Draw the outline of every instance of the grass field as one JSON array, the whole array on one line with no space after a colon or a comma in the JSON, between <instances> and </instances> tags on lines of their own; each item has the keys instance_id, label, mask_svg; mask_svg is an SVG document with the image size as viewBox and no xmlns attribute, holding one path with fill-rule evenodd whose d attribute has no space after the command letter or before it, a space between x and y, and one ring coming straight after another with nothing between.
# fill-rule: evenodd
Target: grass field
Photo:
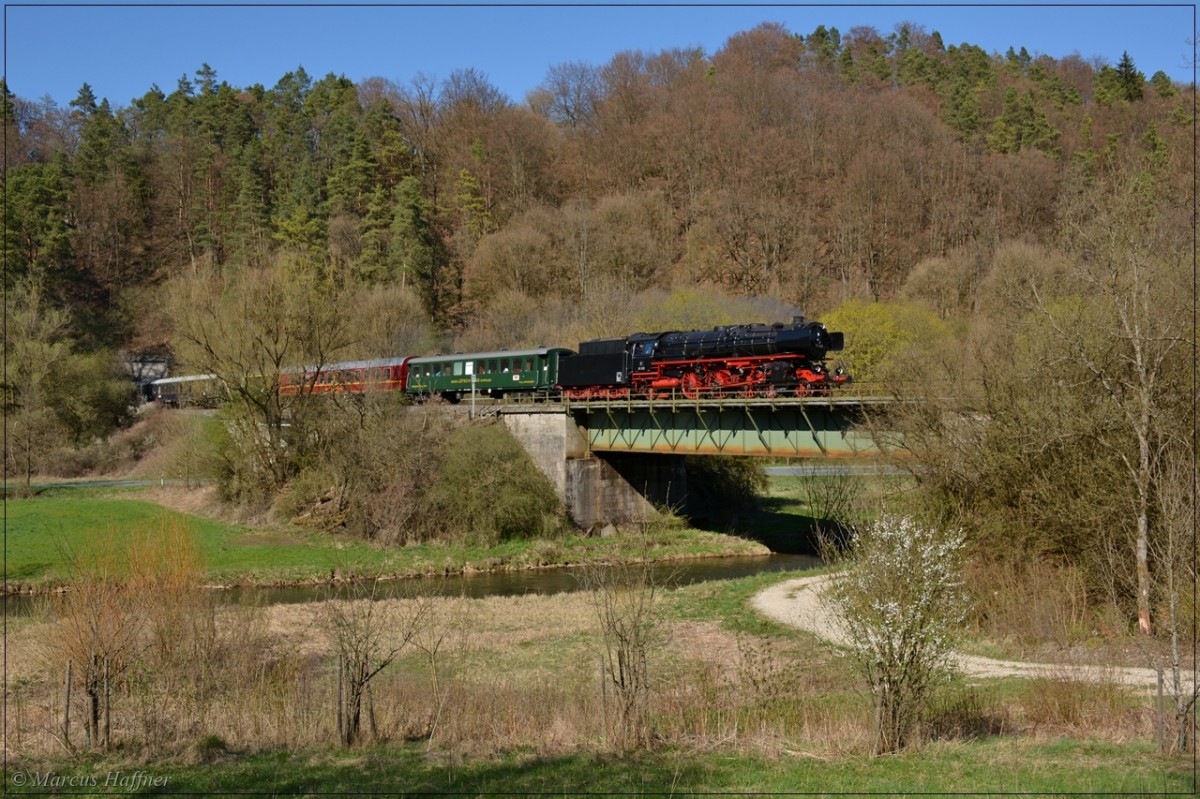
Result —
<instances>
[{"instance_id":1,"label":"grass field","mask_svg":"<svg viewBox=\"0 0 1200 799\"><path fill-rule=\"evenodd\" d=\"M595 669L600 643L588 594L447 599L438 614L453 632L439 670L450 697L433 741L418 733L433 707L429 668L422 651L408 650L374 685L381 742L342 751L333 746L331 632L323 620L324 603L240 609L216 635L231 679L206 697L191 694L193 712L165 711L153 686L144 686L146 701L121 697L117 753L68 757L44 733L54 725L35 716L54 711L60 677L32 672L47 620L27 619L10 640L9 658L21 692L13 719L26 718L24 736L11 734L7 788L26 792L31 774L102 780L113 773L165 779L168 792L318 796L340 792L481 794L596 793L683 795L702 792L1049 793L1188 793L1192 787L1192 760L1159 756L1148 731L1150 700L1109 689L1070 690L1053 682L1011 679L950 687L950 712L987 721L975 730L932 733L925 744L895 757L865 757L870 702L842 657L806 634L765 620L748 607L748 599L766 585L800 575L794 572L691 585L661 593L662 625L654 650L654 719L662 741L650 751L620 756L603 740ZM164 684L188 685L183 672L165 672ZM384 607L399 609L417 600L385 600ZM154 740L138 737L147 724L160 731Z\"/></svg>"},{"instance_id":2,"label":"grass field","mask_svg":"<svg viewBox=\"0 0 1200 799\"><path fill-rule=\"evenodd\" d=\"M210 583L232 585L271 585L323 581L335 573L344 576L395 576L450 573L471 570L533 567L637 556L639 543L623 536L606 539L570 535L543 541L511 540L491 547L435 545L383 549L358 540L281 525L253 528L182 513L136 498L137 492L125 491L113 497L95 489L74 489L32 499L9 500L6 504L5 564L9 587L48 588L65 580L73 554L108 541L119 547L136 531L148 534L174 525L188 528L202 554ZM767 549L750 541L694 530L671 529L657 534L650 554L656 558L699 557L726 554L765 554Z\"/></svg>"},{"instance_id":3,"label":"grass field","mask_svg":"<svg viewBox=\"0 0 1200 799\"><path fill-rule=\"evenodd\" d=\"M345 753L322 751L275 752L243 757L220 753L212 764L190 766L171 764L134 767L104 761L55 769L53 774L102 781L114 771L129 776L138 770L166 781L166 793L255 794L306 796L364 792L384 794L424 793L472 796L491 793L568 795L572 793L685 796L694 793L871 793L887 795L906 793L969 794L973 793L1192 794L1192 763L1158 757L1144 745L1016 738L934 746L889 758L807 758L800 756L766 758L727 753L700 754L674 749L623 757L590 753L544 758L521 752L494 759L453 764L417 745L372 748ZM18 794L34 774L10 763L7 789Z\"/></svg>"}]
</instances>

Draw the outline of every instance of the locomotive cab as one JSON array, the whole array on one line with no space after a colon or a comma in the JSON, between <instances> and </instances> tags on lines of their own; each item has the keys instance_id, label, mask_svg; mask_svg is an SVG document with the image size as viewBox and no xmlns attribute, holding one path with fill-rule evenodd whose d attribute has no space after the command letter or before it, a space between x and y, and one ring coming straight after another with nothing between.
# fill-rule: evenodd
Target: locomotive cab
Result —
<instances>
[{"instance_id":1,"label":"locomotive cab","mask_svg":"<svg viewBox=\"0 0 1200 799\"><path fill-rule=\"evenodd\" d=\"M652 334L638 333L629 337L629 372L643 372L651 369L653 362L660 357L660 340L671 334L667 333Z\"/></svg>"}]
</instances>

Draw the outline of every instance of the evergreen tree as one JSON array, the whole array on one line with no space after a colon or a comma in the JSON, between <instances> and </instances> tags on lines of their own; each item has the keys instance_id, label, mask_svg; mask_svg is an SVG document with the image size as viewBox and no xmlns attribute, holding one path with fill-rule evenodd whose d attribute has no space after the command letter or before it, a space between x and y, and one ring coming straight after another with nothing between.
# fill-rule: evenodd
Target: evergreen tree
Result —
<instances>
[{"instance_id":1,"label":"evergreen tree","mask_svg":"<svg viewBox=\"0 0 1200 799\"><path fill-rule=\"evenodd\" d=\"M237 164L237 194L234 206L234 224L232 236L232 255L240 262L251 267L265 266L266 260L271 216L270 197L262 164L263 148L260 141L252 139L243 146Z\"/></svg>"},{"instance_id":2,"label":"evergreen tree","mask_svg":"<svg viewBox=\"0 0 1200 799\"><path fill-rule=\"evenodd\" d=\"M373 190L377 167L368 144L363 134L355 128L341 146L327 184L328 202L331 215L338 214L348 214L360 218L366 213L368 202Z\"/></svg>"},{"instance_id":3,"label":"evergreen tree","mask_svg":"<svg viewBox=\"0 0 1200 799\"><path fill-rule=\"evenodd\" d=\"M944 121L964 139L971 139L980 129L982 112L978 92L965 78L958 78L951 86L949 96L944 103L942 111Z\"/></svg>"},{"instance_id":4,"label":"evergreen tree","mask_svg":"<svg viewBox=\"0 0 1200 799\"><path fill-rule=\"evenodd\" d=\"M838 56L841 44L840 35L836 27L827 30L824 25L819 25L807 38L805 42L808 52L812 54L819 65L827 68L834 64Z\"/></svg>"},{"instance_id":5,"label":"evergreen tree","mask_svg":"<svg viewBox=\"0 0 1200 799\"><path fill-rule=\"evenodd\" d=\"M944 68L938 60L931 57L917 47L909 47L900 55L897 71L897 76L901 85L923 85L936 92L945 77Z\"/></svg>"},{"instance_id":6,"label":"evergreen tree","mask_svg":"<svg viewBox=\"0 0 1200 799\"><path fill-rule=\"evenodd\" d=\"M98 107L95 95L89 84L84 82L75 98L68 105L84 117L90 116Z\"/></svg>"},{"instance_id":7,"label":"evergreen tree","mask_svg":"<svg viewBox=\"0 0 1200 799\"><path fill-rule=\"evenodd\" d=\"M1036 104L1031 91L1021 95L1011 86L1006 92L1002 114L994 120L987 138L989 148L998 153L1015 153L1025 148L1035 148L1052 155L1057 155L1056 143L1061 134L1050 124L1043 111Z\"/></svg>"},{"instance_id":8,"label":"evergreen tree","mask_svg":"<svg viewBox=\"0 0 1200 799\"><path fill-rule=\"evenodd\" d=\"M216 71L207 63L203 63L200 69L195 72L200 89L201 95L215 94L217 85L216 78Z\"/></svg>"},{"instance_id":9,"label":"evergreen tree","mask_svg":"<svg viewBox=\"0 0 1200 799\"><path fill-rule=\"evenodd\" d=\"M1169 153L1167 143L1159 133L1154 122L1151 122L1141 141L1146 150L1152 173L1157 174L1163 174L1169 163Z\"/></svg>"},{"instance_id":10,"label":"evergreen tree","mask_svg":"<svg viewBox=\"0 0 1200 799\"><path fill-rule=\"evenodd\" d=\"M1093 85L1093 99L1095 103L1103 107L1108 107L1119 101L1127 99L1119 76L1116 69L1108 65L1104 65L1096 75Z\"/></svg>"},{"instance_id":11,"label":"evergreen tree","mask_svg":"<svg viewBox=\"0 0 1200 799\"><path fill-rule=\"evenodd\" d=\"M9 290L17 280L28 279L54 297L62 298L69 294L68 280L72 253L68 221L71 217L69 189L62 158L46 163L32 163L12 168L2 174L5 195L4 214L4 287Z\"/></svg>"},{"instance_id":12,"label":"evergreen tree","mask_svg":"<svg viewBox=\"0 0 1200 799\"><path fill-rule=\"evenodd\" d=\"M415 177L407 177L396 187L388 262L391 281L415 287L426 308L435 319L445 320L448 312L448 296L454 288L446 286L443 276L448 260L433 227L431 205L421 194L420 180Z\"/></svg>"},{"instance_id":13,"label":"evergreen tree","mask_svg":"<svg viewBox=\"0 0 1200 799\"><path fill-rule=\"evenodd\" d=\"M852 51L848 47L842 49L838 59L838 69L847 83L853 84L858 81L858 68L853 56Z\"/></svg>"},{"instance_id":14,"label":"evergreen tree","mask_svg":"<svg viewBox=\"0 0 1200 799\"><path fill-rule=\"evenodd\" d=\"M1178 93L1172 82L1165 72L1159 70L1154 73L1150 80L1151 85L1159 96L1165 98L1174 96Z\"/></svg>"},{"instance_id":15,"label":"evergreen tree","mask_svg":"<svg viewBox=\"0 0 1200 799\"><path fill-rule=\"evenodd\" d=\"M370 283L379 283L392 280L394 276L389 273L389 255L392 236L392 210L387 191L381 186L376 186L367 198L365 212L359 226L359 234L362 245L362 249L354 268L360 279Z\"/></svg>"},{"instance_id":16,"label":"evergreen tree","mask_svg":"<svg viewBox=\"0 0 1200 799\"><path fill-rule=\"evenodd\" d=\"M1132 59L1126 50L1123 55L1116 69L1116 73L1122 96L1130 102L1142 99L1145 80L1144 74L1137 70Z\"/></svg>"},{"instance_id":17,"label":"evergreen tree","mask_svg":"<svg viewBox=\"0 0 1200 799\"><path fill-rule=\"evenodd\" d=\"M1098 157L1092 145L1093 129L1093 119L1089 116L1084 116L1081 122L1078 138L1079 145L1072 157L1073 162L1078 173L1081 183L1086 184L1090 183L1095 177Z\"/></svg>"},{"instance_id":18,"label":"evergreen tree","mask_svg":"<svg viewBox=\"0 0 1200 799\"><path fill-rule=\"evenodd\" d=\"M381 99L367 110L360 128L371 148L371 156L378 170L377 181L385 188L389 190L395 187L405 175L412 174L415 168L413 148L405 138L401 122L388 100Z\"/></svg>"}]
</instances>

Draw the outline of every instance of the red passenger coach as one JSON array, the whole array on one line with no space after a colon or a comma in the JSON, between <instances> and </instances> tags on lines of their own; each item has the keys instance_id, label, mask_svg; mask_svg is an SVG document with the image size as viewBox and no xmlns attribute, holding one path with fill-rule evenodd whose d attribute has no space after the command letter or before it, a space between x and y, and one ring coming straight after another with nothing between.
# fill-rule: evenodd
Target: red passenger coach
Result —
<instances>
[{"instance_id":1,"label":"red passenger coach","mask_svg":"<svg viewBox=\"0 0 1200 799\"><path fill-rule=\"evenodd\" d=\"M281 376L280 393L286 396L292 396L303 393L319 394L330 393L362 393L378 391L405 391L410 361L412 356L399 357L343 362L286 370Z\"/></svg>"}]
</instances>

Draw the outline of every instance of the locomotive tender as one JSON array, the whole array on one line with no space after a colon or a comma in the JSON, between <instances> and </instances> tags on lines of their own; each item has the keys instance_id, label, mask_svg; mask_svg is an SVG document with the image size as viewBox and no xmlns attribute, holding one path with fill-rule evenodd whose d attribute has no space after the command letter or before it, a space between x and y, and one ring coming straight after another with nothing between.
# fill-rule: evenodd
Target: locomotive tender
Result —
<instances>
[{"instance_id":1,"label":"locomotive tender","mask_svg":"<svg viewBox=\"0 0 1200 799\"><path fill-rule=\"evenodd\" d=\"M406 356L283 370L280 393L360 393L368 391L402 391L418 402L436 394L454 403L473 393L498 399L509 394L538 399L578 400L683 396L689 398L824 396L851 379L839 369L831 373L824 363L827 353L843 349L843 334L797 315L791 323L724 325L708 330L637 333L625 338L600 339L582 342L578 351L557 347L418 357ZM186 386L189 395L216 396L216 375L200 375L182 378L166 378L151 382L152 395L168 404L188 404L180 389Z\"/></svg>"}]
</instances>

